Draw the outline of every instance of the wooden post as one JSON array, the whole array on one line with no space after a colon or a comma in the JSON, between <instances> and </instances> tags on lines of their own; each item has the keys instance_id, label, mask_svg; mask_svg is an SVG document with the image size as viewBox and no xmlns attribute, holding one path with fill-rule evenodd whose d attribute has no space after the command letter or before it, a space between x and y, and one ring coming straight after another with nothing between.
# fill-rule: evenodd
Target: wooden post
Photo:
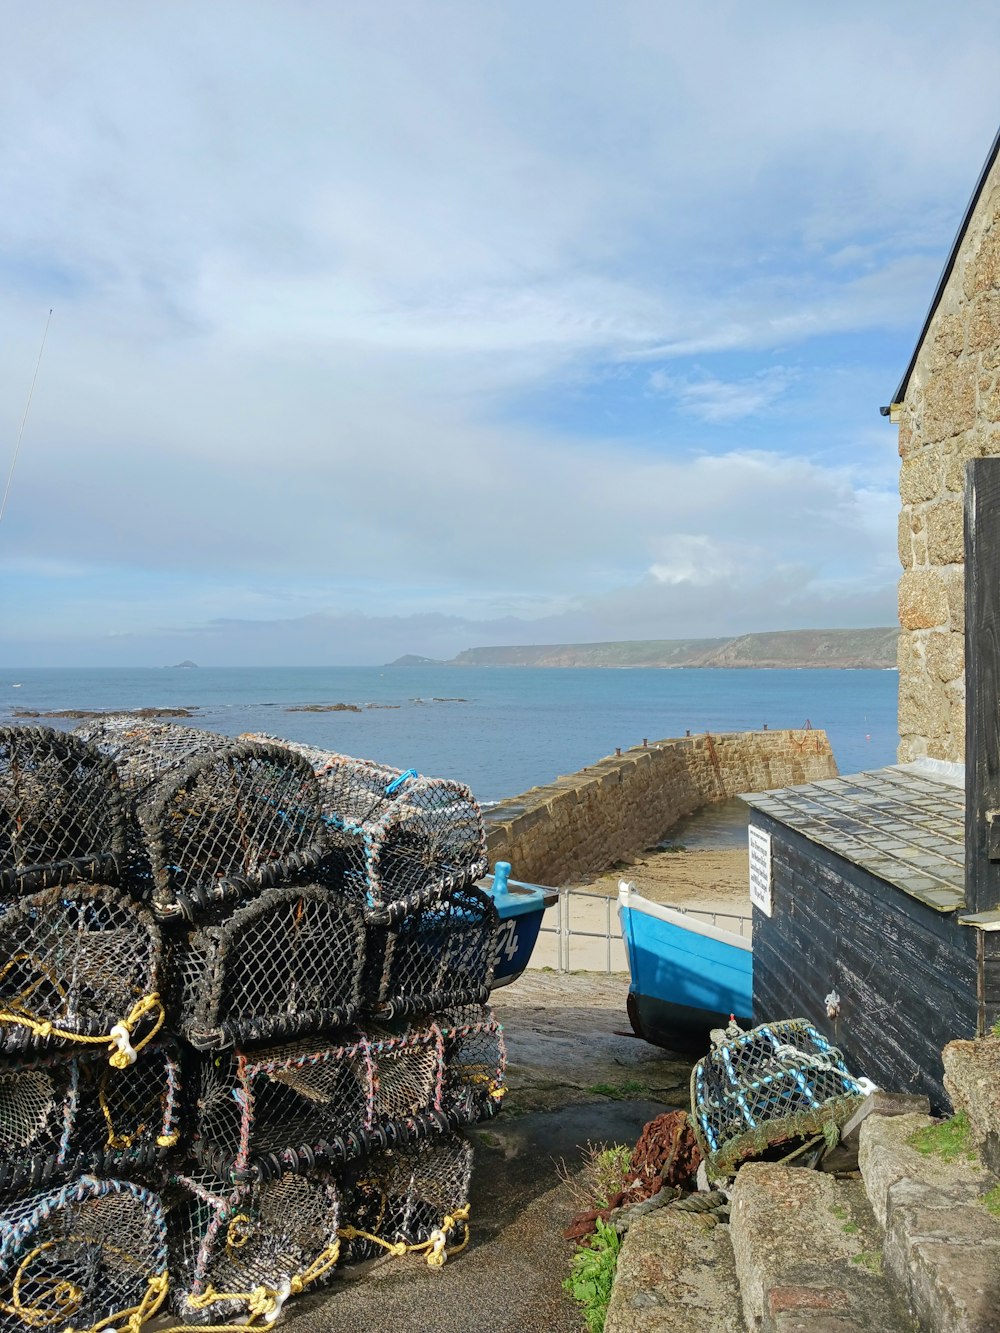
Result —
<instances>
[{"instance_id":1,"label":"wooden post","mask_svg":"<svg viewBox=\"0 0 1000 1333\"><path fill-rule=\"evenodd\" d=\"M971 914L1000 908L1000 458L979 458L967 462L965 493L965 635L966 715L966 911Z\"/></svg>"}]
</instances>

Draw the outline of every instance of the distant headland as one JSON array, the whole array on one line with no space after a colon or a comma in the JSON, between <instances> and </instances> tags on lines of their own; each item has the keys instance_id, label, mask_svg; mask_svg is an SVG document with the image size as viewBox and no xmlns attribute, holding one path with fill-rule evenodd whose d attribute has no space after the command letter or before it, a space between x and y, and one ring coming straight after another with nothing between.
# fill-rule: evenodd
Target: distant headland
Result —
<instances>
[{"instance_id":1,"label":"distant headland","mask_svg":"<svg viewBox=\"0 0 1000 1333\"><path fill-rule=\"evenodd\" d=\"M473 647L444 662L408 654L386 665L390 667L411 667L423 665L624 668L782 668L895 669L899 627L882 628L781 631L750 634L728 638L649 640L573 644Z\"/></svg>"}]
</instances>

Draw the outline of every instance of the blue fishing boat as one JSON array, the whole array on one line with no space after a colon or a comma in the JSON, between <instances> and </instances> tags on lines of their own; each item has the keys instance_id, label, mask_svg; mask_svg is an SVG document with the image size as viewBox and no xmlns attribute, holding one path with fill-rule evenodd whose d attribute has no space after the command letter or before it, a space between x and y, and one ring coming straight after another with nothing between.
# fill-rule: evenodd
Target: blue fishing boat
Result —
<instances>
[{"instance_id":1,"label":"blue fishing boat","mask_svg":"<svg viewBox=\"0 0 1000 1333\"><path fill-rule=\"evenodd\" d=\"M700 913L663 906L642 897L629 882L619 883L619 913L631 978L627 1007L631 1026L637 1035L654 1044L671 1048L683 1040L705 1041L711 1028L725 1027L732 1015L743 1026L750 1026L752 1009L752 960L749 917L725 916L736 928L730 931L714 924L711 913Z\"/></svg>"},{"instance_id":2,"label":"blue fishing boat","mask_svg":"<svg viewBox=\"0 0 1000 1333\"><path fill-rule=\"evenodd\" d=\"M478 885L491 894L500 919L495 958L493 988L509 984L520 976L527 966L537 939L545 910L558 901L558 890L509 879L511 864L497 861L493 873L478 881Z\"/></svg>"}]
</instances>

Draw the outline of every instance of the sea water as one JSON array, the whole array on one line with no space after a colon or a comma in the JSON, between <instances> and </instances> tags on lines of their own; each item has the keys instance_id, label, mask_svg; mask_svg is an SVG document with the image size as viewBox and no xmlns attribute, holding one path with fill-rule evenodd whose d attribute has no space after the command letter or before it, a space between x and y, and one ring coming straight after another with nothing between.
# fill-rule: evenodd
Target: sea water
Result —
<instances>
[{"instance_id":1,"label":"sea water","mask_svg":"<svg viewBox=\"0 0 1000 1333\"><path fill-rule=\"evenodd\" d=\"M842 774L895 763L897 674L891 670L587 669L420 666L393 668L332 668L0 669L0 723L10 721L15 711L135 709L145 707L190 707L196 711L188 723L232 736L258 730L429 775L452 777L467 782L481 801L489 804L574 771L622 748L686 734L811 726L826 729ZM289 711L309 705L350 704L361 711L307 712ZM73 727L74 720L49 724Z\"/></svg>"}]
</instances>

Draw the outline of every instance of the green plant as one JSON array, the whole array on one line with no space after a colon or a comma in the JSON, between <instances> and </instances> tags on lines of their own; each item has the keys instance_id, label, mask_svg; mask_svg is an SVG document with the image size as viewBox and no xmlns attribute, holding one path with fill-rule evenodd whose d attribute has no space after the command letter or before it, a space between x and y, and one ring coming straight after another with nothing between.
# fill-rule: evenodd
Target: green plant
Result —
<instances>
[{"instance_id":1,"label":"green plant","mask_svg":"<svg viewBox=\"0 0 1000 1333\"><path fill-rule=\"evenodd\" d=\"M648 1096L650 1090L647 1085L636 1079L626 1079L617 1084L605 1082L594 1084L585 1089L589 1094L603 1096L616 1100L625 1100L631 1098Z\"/></svg>"},{"instance_id":2,"label":"green plant","mask_svg":"<svg viewBox=\"0 0 1000 1333\"><path fill-rule=\"evenodd\" d=\"M621 1238L612 1227L598 1219L595 1233L586 1244L579 1245L572 1259L570 1276L563 1283L564 1289L583 1306L582 1314L588 1333L603 1333L621 1242Z\"/></svg>"},{"instance_id":3,"label":"green plant","mask_svg":"<svg viewBox=\"0 0 1000 1333\"><path fill-rule=\"evenodd\" d=\"M598 1207L607 1207L610 1199L624 1190L629 1182L632 1159L632 1149L623 1144L600 1148L594 1152L590 1166L593 1176L595 1201Z\"/></svg>"},{"instance_id":4,"label":"green plant","mask_svg":"<svg viewBox=\"0 0 1000 1333\"><path fill-rule=\"evenodd\" d=\"M922 1154L940 1156L947 1164L961 1160L976 1161L977 1157L970 1140L970 1128L967 1116L963 1112L933 1125L916 1130L908 1139L909 1145Z\"/></svg>"},{"instance_id":5,"label":"green plant","mask_svg":"<svg viewBox=\"0 0 1000 1333\"><path fill-rule=\"evenodd\" d=\"M981 1201L988 1211L994 1215L1000 1216L1000 1184L982 1196Z\"/></svg>"},{"instance_id":6,"label":"green plant","mask_svg":"<svg viewBox=\"0 0 1000 1333\"><path fill-rule=\"evenodd\" d=\"M593 1144L589 1140L583 1153L582 1170L572 1171L563 1158L557 1163L557 1173L580 1207L588 1210L606 1208L613 1197L626 1191L632 1183L630 1179L632 1150L624 1145Z\"/></svg>"},{"instance_id":7,"label":"green plant","mask_svg":"<svg viewBox=\"0 0 1000 1333\"><path fill-rule=\"evenodd\" d=\"M851 1261L855 1264L865 1267L876 1276L881 1276L883 1269L883 1258L881 1254L877 1252L862 1252L853 1256Z\"/></svg>"}]
</instances>

